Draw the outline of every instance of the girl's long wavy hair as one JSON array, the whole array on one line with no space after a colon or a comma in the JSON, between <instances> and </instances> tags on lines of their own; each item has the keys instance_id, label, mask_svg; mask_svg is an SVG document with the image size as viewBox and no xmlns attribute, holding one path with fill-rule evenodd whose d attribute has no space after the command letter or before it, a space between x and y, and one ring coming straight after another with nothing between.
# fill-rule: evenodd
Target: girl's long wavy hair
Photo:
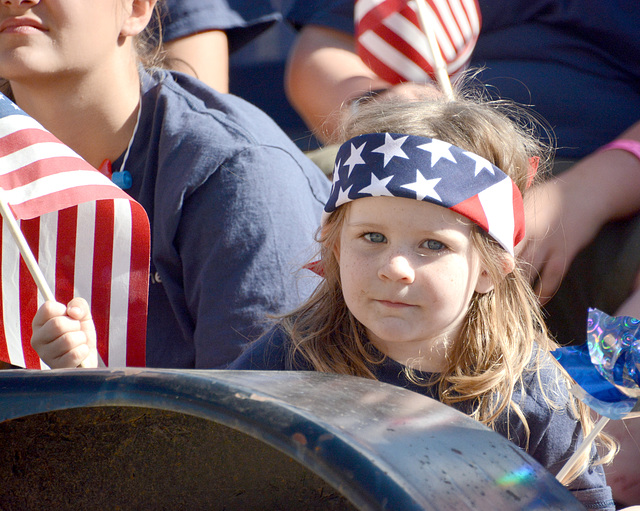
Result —
<instances>
[{"instance_id":1,"label":"girl's long wavy hair","mask_svg":"<svg viewBox=\"0 0 640 511\"><path fill-rule=\"evenodd\" d=\"M537 298L533 292L522 264L505 274L505 258L510 257L501 246L478 227L472 231L472 241L491 276L494 288L486 294L474 293L460 337L452 346L444 369L434 381L422 382L410 368L406 369L409 379L421 385L437 385L439 399L447 405L469 400L473 404L471 416L493 429L500 414L513 412L521 419L528 434L528 425L515 397L525 391L522 378L529 371L537 372L543 356L557 347L547 332ZM552 150L540 141L540 130L545 127L526 111L510 103L485 100L481 93L460 93L455 101L444 100L385 102L370 101L354 110L345 121L342 136L343 141L364 133L389 132L437 138L484 157L509 175L524 196L532 180L532 157L540 160L535 178L539 180L551 162ZM319 234L321 263L324 279L309 300L296 310L283 318L282 326L294 342L288 363L295 369L294 359L303 358L318 371L375 378L370 367L385 360L367 341L364 326L349 312L342 294L338 261L334 253L349 206L349 202L332 213ZM586 405L573 400L575 414L581 420L585 436L593 428ZM600 441L609 451L600 462L608 462L615 453L613 440L601 434ZM562 481L567 484L588 467L590 454L586 451L582 464ZM567 383L569 378L558 365L559 385ZM554 407L554 390L546 388L548 405Z\"/></svg>"},{"instance_id":2,"label":"girl's long wavy hair","mask_svg":"<svg viewBox=\"0 0 640 511\"><path fill-rule=\"evenodd\" d=\"M154 12L152 17L146 28L134 38L133 44L136 55L141 65L146 68L157 67L163 67L164 61L164 53L162 49L162 17L163 19L162 6L164 0L159 0L154 7ZM4 78L0 77L0 92L14 101L13 95L9 81Z\"/></svg>"}]
</instances>

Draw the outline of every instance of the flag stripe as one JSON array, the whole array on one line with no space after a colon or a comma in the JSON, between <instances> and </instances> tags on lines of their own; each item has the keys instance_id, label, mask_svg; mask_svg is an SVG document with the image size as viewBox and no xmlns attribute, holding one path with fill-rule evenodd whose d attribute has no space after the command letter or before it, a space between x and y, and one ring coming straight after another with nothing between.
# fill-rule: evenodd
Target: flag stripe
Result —
<instances>
[{"instance_id":1,"label":"flag stripe","mask_svg":"<svg viewBox=\"0 0 640 511\"><path fill-rule=\"evenodd\" d=\"M55 291L58 284L56 278L57 249L59 244L57 239L58 229L58 215L54 212L40 217L38 251L38 255L37 259L46 281L59 302L64 303L68 303L55 295ZM44 302L44 298L39 292L37 295L37 307L39 308ZM44 361L40 360L40 368L45 370L49 368Z\"/></svg>"},{"instance_id":2,"label":"flag stripe","mask_svg":"<svg viewBox=\"0 0 640 511\"><path fill-rule=\"evenodd\" d=\"M354 7L354 20L356 27L360 26L364 26L368 27L379 23L392 13L401 11L406 0L369 0L365 1L356 1Z\"/></svg>"},{"instance_id":3,"label":"flag stripe","mask_svg":"<svg viewBox=\"0 0 640 511\"><path fill-rule=\"evenodd\" d=\"M147 314L147 300L149 284L149 278L148 271L132 270L130 274L129 291L129 302L127 328L127 339L134 339L145 338L146 334ZM132 239L131 248L131 259L130 268L148 268L149 259L148 248ZM144 343L127 343L127 366L145 366L146 354ZM130 203L132 220L132 238L134 233L143 232L148 221L144 210L138 203Z\"/></svg>"},{"instance_id":4,"label":"flag stripe","mask_svg":"<svg viewBox=\"0 0 640 511\"><path fill-rule=\"evenodd\" d=\"M0 304L2 304L2 308L0 311L0 327L2 332L4 332L5 325L4 316L5 318L4 302L5 304L3 291L4 279L2 279L3 265L5 258L5 252L3 249L0 253ZM13 359L10 353L10 345L0 341L0 360L9 362ZM0 246L1 246L4 238L3 233L3 229L0 229Z\"/></svg>"},{"instance_id":5,"label":"flag stripe","mask_svg":"<svg viewBox=\"0 0 640 511\"><path fill-rule=\"evenodd\" d=\"M4 331L7 339L14 339L21 341L8 344L9 358L8 362L17 366L26 367L25 360L22 348L20 325L20 303L18 278L19 272L19 251L18 247L14 242L8 227L3 221L3 233L2 237L3 243L2 271L3 319Z\"/></svg>"},{"instance_id":6,"label":"flag stripe","mask_svg":"<svg viewBox=\"0 0 640 511\"><path fill-rule=\"evenodd\" d=\"M378 75L391 83L400 83L404 81L428 82L434 79L434 60L425 35L420 25L415 2L403 0L356 0L354 14L357 52L368 66ZM476 0L426 0L425 22L433 31L446 64L448 75L455 75L467 66L480 31L480 16L479 7ZM372 33L376 34L380 41L373 38ZM403 59L398 58L399 53L404 55ZM409 65L406 61L412 61L414 65ZM422 72L416 72L416 65Z\"/></svg>"},{"instance_id":7,"label":"flag stripe","mask_svg":"<svg viewBox=\"0 0 640 511\"><path fill-rule=\"evenodd\" d=\"M97 172L72 171L52 176L46 176L39 180L11 190L7 190L6 199L11 205L16 216L30 218L38 215L34 213L41 213L43 208L47 209L45 213L68 207L82 201L86 200L86 194L90 192L102 199L115 197L103 196L103 190L109 190L110 185L104 183L105 176ZM72 181L76 187L70 189L67 184Z\"/></svg>"},{"instance_id":8,"label":"flag stripe","mask_svg":"<svg viewBox=\"0 0 640 511\"><path fill-rule=\"evenodd\" d=\"M127 365L125 340L127 324L122 321L117 321L117 317L128 317L128 307L129 285L130 281L129 270L131 259L131 243L125 244L114 244L113 248L112 279L110 308L109 337L111 339L109 357L109 367L123 367ZM115 210L114 215L119 218L128 220L118 223L114 228L114 237L125 239L131 239L131 209L127 201L114 201Z\"/></svg>"},{"instance_id":9,"label":"flag stripe","mask_svg":"<svg viewBox=\"0 0 640 511\"><path fill-rule=\"evenodd\" d=\"M112 274L113 237L114 233L113 218L114 210L112 201L97 201L96 206L96 232L100 232L102 236L94 236L94 246L93 275L101 273L100 278L111 283ZM99 342L98 349L104 361L108 364L110 353L109 323L110 315L111 287L102 288L97 279L92 282L92 311L95 310L94 319Z\"/></svg>"},{"instance_id":10,"label":"flag stripe","mask_svg":"<svg viewBox=\"0 0 640 511\"><path fill-rule=\"evenodd\" d=\"M389 44L398 50L420 67L424 74L423 65L431 66L433 63L433 56L427 42L426 38L419 27L403 16L399 14L393 14L386 19L376 32L379 36Z\"/></svg>"},{"instance_id":11,"label":"flag stripe","mask_svg":"<svg viewBox=\"0 0 640 511\"><path fill-rule=\"evenodd\" d=\"M24 260L20 256L19 261L19 278L20 330L22 338L23 350L27 367L33 367L40 368L41 366L39 357L31 347L30 342L32 330L32 319L37 311L39 297L38 299L39 292L36 284ZM38 255L38 250L40 227L39 219L20 221L20 228L34 255Z\"/></svg>"},{"instance_id":12,"label":"flag stripe","mask_svg":"<svg viewBox=\"0 0 640 511\"><path fill-rule=\"evenodd\" d=\"M75 280L74 284L77 296L81 296L91 304L93 295L93 271L94 245L92 241L96 235L95 230L96 202L91 202L78 205L78 212L76 242L75 251L76 255L75 260Z\"/></svg>"},{"instance_id":13,"label":"flag stripe","mask_svg":"<svg viewBox=\"0 0 640 511\"><path fill-rule=\"evenodd\" d=\"M460 49L466 45L466 40L472 36L469 22L464 15L464 11L462 11L463 16L461 18L454 15L454 8L461 6L456 0L434 0L429 3L429 7L432 13L437 19L443 30L446 35L447 39L454 49Z\"/></svg>"},{"instance_id":14,"label":"flag stripe","mask_svg":"<svg viewBox=\"0 0 640 511\"><path fill-rule=\"evenodd\" d=\"M489 234L498 239L514 239L515 222L514 218L513 201L513 188L511 180L505 179L478 194L484 210L488 224L488 229ZM510 211L506 209L508 205L512 205Z\"/></svg>"},{"instance_id":15,"label":"flag stripe","mask_svg":"<svg viewBox=\"0 0 640 511\"><path fill-rule=\"evenodd\" d=\"M431 5L427 4L426 13L427 19L427 23L432 26L442 55L447 63L456 57L456 47L448 31L443 25L442 18L438 15L440 14L431 7ZM421 31L419 35L423 35Z\"/></svg>"},{"instance_id":16,"label":"flag stripe","mask_svg":"<svg viewBox=\"0 0 640 511\"><path fill-rule=\"evenodd\" d=\"M72 207L60 211L56 214L49 214L56 219L56 239L57 241L55 249L56 258L50 265L55 268L55 295L57 300L62 303L67 303L74 297L75 277L74 262L76 255L77 212L77 207Z\"/></svg>"},{"instance_id":17,"label":"flag stripe","mask_svg":"<svg viewBox=\"0 0 640 511\"><path fill-rule=\"evenodd\" d=\"M428 76L423 69L402 54L373 32L366 32L360 39L361 43L365 47L391 70L404 77L408 77L412 81L424 81Z\"/></svg>"},{"instance_id":18,"label":"flag stripe","mask_svg":"<svg viewBox=\"0 0 640 511\"><path fill-rule=\"evenodd\" d=\"M47 159L52 158L67 158L76 162L77 167L86 169L86 163L71 151L59 143L52 140L50 136L43 137L39 130L30 129L20 133L15 133L2 138L2 150L0 150L0 168L2 168L0 175L6 175L43 158ZM31 140L31 145L26 147L17 145L16 141L21 139L27 135Z\"/></svg>"},{"instance_id":19,"label":"flag stripe","mask_svg":"<svg viewBox=\"0 0 640 511\"><path fill-rule=\"evenodd\" d=\"M359 53L363 61L371 68L375 68L379 69L378 76L390 83L399 83L405 80L403 76L395 71L380 60L374 55L364 48L360 47L359 49Z\"/></svg>"},{"instance_id":20,"label":"flag stripe","mask_svg":"<svg viewBox=\"0 0 640 511\"><path fill-rule=\"evenodd\" d=\"M38 227L38 242L34 246L34 250L36 246L38 251L34 253L44 276L55 296L56 276L56 269L57 235L58 228L57 221L57 213L44 215L41 217ZM44 301L44 297L38 292L37 301L38 308Z\"/></svg>"}]
</instances>

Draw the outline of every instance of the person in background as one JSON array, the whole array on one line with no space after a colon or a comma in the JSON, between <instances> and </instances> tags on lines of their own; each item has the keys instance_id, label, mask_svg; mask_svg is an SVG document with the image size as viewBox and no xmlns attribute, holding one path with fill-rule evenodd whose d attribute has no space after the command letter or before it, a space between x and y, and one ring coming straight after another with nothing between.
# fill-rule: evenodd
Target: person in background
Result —
<instances>
[{"instance_id":1,"label":"person in background","mask_svg":"<svg viewBox=\"0 0 640 511\"><path fill-rule=\"evenodd\" d=\"M299 31L287 61L285 80L285 89L288 99L319 140L326 143L339 129L343 108L362 98L369 99L373 91L377 100L401 98L429 98L440 93L432 84L420 84L409 82L393 85L376 75L363 61L355 50L353 8L353 1L326 1L294 1L285 18Z\"/></svg>"},{"instance_id":2,"label":"person in background","mask_svg":"<svg viewBox=\"0 0 640 511\"><path fill-rule=\"evenodd\" d=\"M534 0L499 1L479 0L482 25L470 66L483 68L476 78L488 85L493 95L531 106L552 128L557 148L552 179L536 187L527 202L527 237L519 249L544 308L548 328L561 344L585 342L588 308L593 306L613 316L627 315L640 318L640 69L640 30L640 3L629 0L588 0L581 2ZM355 99L377 90L376 98L381 101L401 93L411 95L422 85L408 83L391 87L372 72L355 52L353 2L344 0L318 1L295 1L286 18L300 31L288 62L286 85L290 101L311 128L325 140L340 127L341 111ZM640 450L640 418L610 423L607 428L621 443L621 452L606 470L616 500L627 505L640 503L640 473L636 468Z\"/></svg>"},{"instance_id":3,"label":"person in background","mask_svg":"<svg viewBox=\"0 0 640 511\"><path fill-rule=\"evenodd\" d=\"M229 55L245 45L281 19L280 13L274 9L269 0L165 0L161 22L163 47L166 53L166 65L171 68L192 75L220 92L229 93Z\"/></svg>"},{"instance_id":4,"label":"person in background","mask_svg":"<svg viewBox=\"0 0 640 511\"><path fill-rule=\"evenodd\" d=\"M156 6L155 0L103 0L88 3L83 0L8 0L0 3L0 72L2 91L58 138L94 166L109 175L130 176L127 192L146 209L151 225L151 272L147 337L147 367L206 368L224 367L238 356L243 345L270 325L268 316L291 308L309 295L315 285L312 278L299 275L295 270L308 256L330 186L325 177L266 115L240 98L218 93L193 77L156 68L148 59L158 51L143 44L156 28L148 27ZM50 303L43 306L48 315Z\"/></svg>"}]
</instances>

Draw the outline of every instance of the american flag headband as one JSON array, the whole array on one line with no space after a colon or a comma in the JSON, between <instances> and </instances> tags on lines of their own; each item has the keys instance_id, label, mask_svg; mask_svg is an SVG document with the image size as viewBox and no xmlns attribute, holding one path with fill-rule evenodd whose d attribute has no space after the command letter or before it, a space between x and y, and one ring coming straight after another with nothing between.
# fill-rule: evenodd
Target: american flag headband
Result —
<instances>
[{"instance_id":1,"label":"american flag headband","mask_svg":"<svg viewBox=\"0 0 640 511\"><path fill-rule=\"evenodd\" d=\"M338 150L333 176L333 184L329 198L325 206L322 221L323 225L331 213L344 204L360 198L375 196L404 197L428 202L448 208L474 222L490 235L508 252L513 256L515 247L524 237L524 211L521 193L511 179L501 170L484 158L443 141L419 136L390 133L375 133L361 135L346 141Z\"/></svg>"}]
</instances>

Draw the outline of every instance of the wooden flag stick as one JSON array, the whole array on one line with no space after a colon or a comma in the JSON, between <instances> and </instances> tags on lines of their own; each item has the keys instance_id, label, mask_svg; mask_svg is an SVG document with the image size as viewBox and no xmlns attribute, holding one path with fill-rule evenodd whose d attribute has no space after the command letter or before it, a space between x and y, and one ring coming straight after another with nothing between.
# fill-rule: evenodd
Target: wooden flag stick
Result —
<instances>
[{"instance_id":1,"label":"wooden flag stick","mask_svg":"<svg viewBox=\"0 0 640 511\"><path fill-rule=\"evenodd\" d=\"M10 208L4 197L4 190L0 187L0 213L7 225L34 280L40 292L46 301L56 301L55 297L42 272ZM99 367L106 367L103 361L98 353L98 363ZM85 367L82 362L79 367Z\"/></svg>"},{"instance_id":2,"label":"wooden flag stick","mask_svg":"<svg viewBox=\"0 0 640 511\"><path fill-rule=\"evenodd\" d=\"M0 190L0 211L4 220L7 224L25 262L39 290L46 301L55 301L55 297L46 280L30 248L27 243L21 230L8 204L5 200L3 190Z\"/></svg>"},{"instance_id":3,"label":"wooden flag stick","mask_svg":"<svg viewBox=\"0 0 640 511\"><path fill-rule=\"evenodd\" d=\"M579 458L587 448L590 448L595 438L602 430L610 420L608 417L601 417L587 437L583 439L582 443L575 451L556 476L556 479L561 482L563 478L567 475L576 463Z\"/></svg>"},{"instance_id":4,"label":"wooden flag stick","mask_svg":"<svg viewBox=\"0 0 640 511\"><path fill-rule=\"evenodd\" d=\"M429 23L427 6L425 0L416 0L418 18L421 28L425 35L432 55L434 60L434 70L436 75L437 81L446 97L450 101L454 99L453 90L451 82L446 68L446 64L442 55L432 23Z\"/></svg>"}]
</instances>

